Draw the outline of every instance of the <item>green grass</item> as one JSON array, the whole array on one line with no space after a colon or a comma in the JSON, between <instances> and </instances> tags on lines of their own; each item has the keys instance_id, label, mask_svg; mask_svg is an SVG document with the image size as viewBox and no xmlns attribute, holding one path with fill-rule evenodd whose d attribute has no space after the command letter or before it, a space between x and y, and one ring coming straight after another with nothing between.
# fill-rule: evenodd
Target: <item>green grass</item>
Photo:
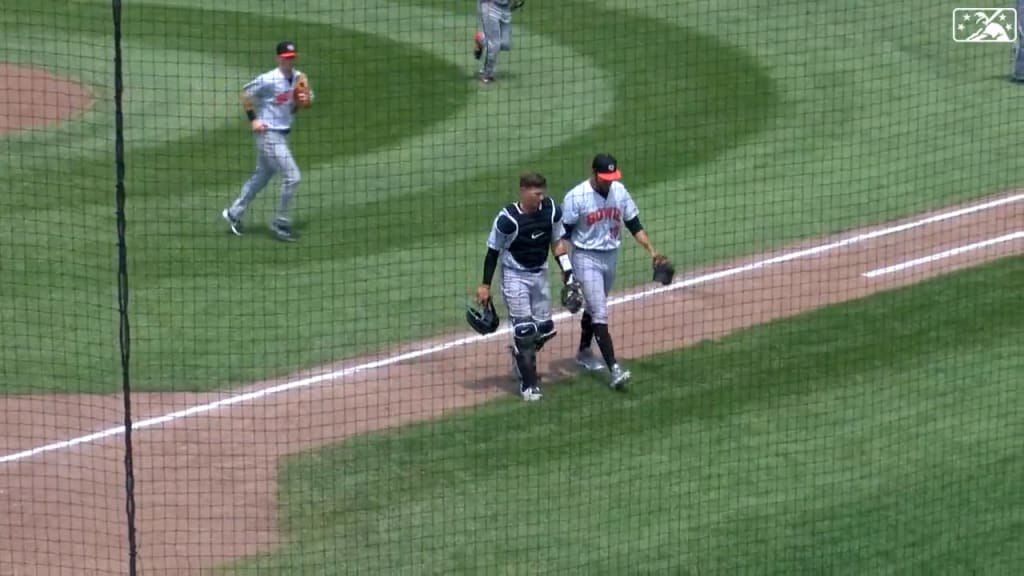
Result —
<instances>
[{"instance_id":1,"label":"green grass","mask_svg":"<svg viewBox=\"0 0 1024 576\"><path fill-rule=\"evenodd\" d=\"M464 327L460 307L478 279L482 245L493 213L513 195L516 173L529 168L547 173L556 197L585 175L588 160L600 149L616 153L656 244L683 268L985 193L1010 185L1022 162L1014 146L1019 130L1006 110L1017 88L995 78L1007 65L1004 47L954 45L948 38L948 12L925 4L864 3L844 11L813 2L746 4L620 0L537 3L516 14L515 50L502 56L499 83L481 90L471 79L475 65L467 50L476 20L471 4L455 7L446 0L379 2L304 0L288 5L232 0L215 12L202 0L151 0L126 7L128 226L134 382L137 390L221 388ZM115 242L108 2L18 1L0 17L5 59L42 64L90 82L101 99L93 112L52 132L0 139L0 167L11 184L0 198L0 321L0 379L6 392L110 392L117 389ZM241 240L226 235L217 213L234 197L255 159L236 100L238 85L273 64L269 52L277 36L295 38L320 99L293 134L294 149L304 176L296 205L301 243L287 247L272 243L263 227L276 197L276 181L259 198L248 220L253 234ZM647 280L646 261L629 245L620 268L618 288ZM916 26L899 28L900 17L912 18ZM55 25L61 34L43 34L43 25Z\"/></svg>"},{"instance_id":2,"label":"green grass","mask_svg":"<svg viewBox=\"0 0 1024 576\"><path fill-rule=\"evenodd\" d=\"M1022 496L1015 479L1022 473L1024 399L1017 387L1024 375L1019 340L1024 315L1014 281L1024 275L1024 259L1017 258L756 328L720 341L634 362L635 379L628 393L615 393L585 376L550 386L544 402L527 405L512 397L440 420L355 438L336 446L292 458L282 465L279 513L288 542L279 551L232 566L242 573L424 573L451 574L518 573L837 573L862 574L1016 573L1024 566Z\"/></svg>"}]
</instances>

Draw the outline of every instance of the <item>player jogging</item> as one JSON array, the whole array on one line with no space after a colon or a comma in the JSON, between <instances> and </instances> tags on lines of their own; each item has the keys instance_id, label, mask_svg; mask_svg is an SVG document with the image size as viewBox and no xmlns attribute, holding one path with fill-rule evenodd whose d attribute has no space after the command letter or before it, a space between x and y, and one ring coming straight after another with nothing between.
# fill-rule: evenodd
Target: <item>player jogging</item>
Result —
<instances>
[{"instance_id":1,"label":"player jogging","mask_svg":"<svg viewBox=\"0 0 1024 576\"><path fill-rule=\"evenodd\" d=\"M477 0L477 8L480 30L476 32L474 39L474 57L478 60L483 59L479 72L479 80L486 84L492 82L494 78L498 54L502 51L511 51L511 24L512 12L520 8L523 4L523 0Z\"/></svg>"},{"instance_id":2,"label":"player jogging","mask_svg":"<svg viewBox=\"0 0 1024 576\"><path fill-rule=\"evenodd\" d=\"M289 241L295 240L290 223L290 206L301 177L299 169L288 146L287 138L298 110L312 105L313 91L304 89L305 76L293 66L297 54L294 43L285 40L276 47L278 67L254 78L244 86L242 97L243 106L250 121L257 153L257 163L255 169L243 186L239 195L229 207L223 210L222 217L229 223L232 233L242 236L241 220L248 206L258 193L267 185L274 174L280 172L282 181L279 201L270 227L279 239Z\"/></svg>"},{"instance_id":3,"label":"player jogging","mask_svg":"<svg viewBox=\"0 0 1024 576\"><path fill-rule=\"evenodd\" d=\"M598 154L593 159L591 176L571 189L563 200L563 222L567 238L572 246L571 259L577 281L581 284L585 302L581 322L581 335L576 358L577 363L590 370L602 370L602 363L591 351L592 341L596 338L603 359L611 374L610 386L614 389L623 388L632 374L618 363L608 325L607 299L614 282L623 225L630 232L638 243L654 258L658 256L640 222L638 208L628 191L620 180L621 175L614 157L607 154Z\"/></svg>"},{"instance_id":4,"label":"player jogging","mask_svg":"<svg viewBox=\"0 0 1024 576\"><path fill-rule=\"evenodd\" d=\"M566 283L572 282L572 266L567 254L568 245L562 240L564 233L561 220L561 208L550 198L546 197L546 179L542 174L531 173L520 176L519 202L506 204L493 220L487 243L487 252L484 260L482 284L476 290L476 300L483 305L491 300L490 287L500 258L501 268L501 291L513 328L513 342L510 348L523 399L528 401L539 400L542 395L536 364L536 353L557 333L552 319L550 294L547 271L548 250L556 257Z\"/></svg>"}]
</instances>

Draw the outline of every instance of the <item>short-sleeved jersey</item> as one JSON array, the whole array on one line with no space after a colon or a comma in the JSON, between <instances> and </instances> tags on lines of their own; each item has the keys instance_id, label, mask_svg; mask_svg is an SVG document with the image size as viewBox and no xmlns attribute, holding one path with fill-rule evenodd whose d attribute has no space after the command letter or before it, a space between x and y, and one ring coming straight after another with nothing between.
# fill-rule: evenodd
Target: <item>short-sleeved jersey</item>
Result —
<instances>
[{"instance_id":1,"label":"short-sleeved jersey","mask_svg":"<svg viewBox=\"0 0 1024 576\"><path fill-rule=\"evenodd\" d=\"M503 267L531 271L547 270L549 247L558 241L564 234L561 209L551 198L545 198L538 211L528 214L523 212L517 203L511 203L502 208L494 219L487 242L488 248L501 251L501 263Z\"/></svg>"},{"instance_id":2,"label":"short-sleeved jersey","mask_svg":"<svg viewBox=\"0 0 1024 576\"><path fill-rule=\"evenodd\" d=\"M256 110L257 118L261 120L272 130L290 130L294 119L294 83L298 70L294 68L291 78L286 78L280 68L275 68L254 78L243 87L244 92L251 98ZM310 93L311 100L314 95Z\"/></svg>"},{"instance_id":3,"label":"short-sleeved jersey","mask_svg":"<svg viewBox=\"0 0 1024 576\"><path fill-rule=\"evenodd\" d=\"M619 181L613 182L607 197L602 197L591 185L589 179L578 184L567 193L562 204L564 224L572 228L570 242L576 248L584 250L607 251L618 249L621 244L621 238L624 222L631 220L639 215L639 210L625 186Z\"/></svg>"}]
</instances>

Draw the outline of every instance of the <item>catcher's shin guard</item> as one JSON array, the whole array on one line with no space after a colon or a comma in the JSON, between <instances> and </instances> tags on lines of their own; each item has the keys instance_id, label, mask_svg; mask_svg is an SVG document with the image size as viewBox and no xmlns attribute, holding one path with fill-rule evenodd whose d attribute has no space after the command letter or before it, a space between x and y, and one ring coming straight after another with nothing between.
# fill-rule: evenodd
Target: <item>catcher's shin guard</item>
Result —
<instances>
[{"instance_id":1,"label":"catcher's shin guard","mask_svg":"<svg viewBox=\"0 0 1024 576\"><path fill-rule=\"evenodd\" d=\"M512 320L514 325L514 334L512 350L521 384L521 388L526 389L536 386L538 381L536 362L536 339L538 335L537 325L530 319L521 319L517 318Z\"/></svg>"},{"instance_id":2,"label":"catcher's shin guard","mask_svg":"<svg viewBox=\"0 0 1024 576\"><path fill-rule=\"evenodd\" d=\"M546 343L557 335L554 322L550 320L543 321L537 324L539 333L536 338L534 347L536 351L540 352Z\"/></svg>"}]
</instances>

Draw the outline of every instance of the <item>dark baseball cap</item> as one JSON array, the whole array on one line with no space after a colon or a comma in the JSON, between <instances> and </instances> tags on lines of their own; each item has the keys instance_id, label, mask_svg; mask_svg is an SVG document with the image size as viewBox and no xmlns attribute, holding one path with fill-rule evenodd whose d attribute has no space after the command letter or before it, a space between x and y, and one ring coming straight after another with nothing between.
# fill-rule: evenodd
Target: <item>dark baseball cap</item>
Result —
<instances>
[{"instance_id":1,"label":"dark baseball cap","mask_svg":"<svg viewBox=\"0 0 1024 576\"><path fill-rule=\"evenodd\" d=\"M294 58L297 54L296 48L294 42L285 40L285 41L279 42L276 48L276 52L278 56L286 58Z\"/></svg>"},{"instance_id":2,"label":"dark baseball cap","mask_svg":"<svg viewBox=\"0 0 1024 576\"><path fill-rule=\"evenodd\" d=\"M609 154L602 153L595 156L593 160L592 167L599 179L610 181L620 180L621 175L618 164L615 158Z\"/></svg>"}]
</instances>

